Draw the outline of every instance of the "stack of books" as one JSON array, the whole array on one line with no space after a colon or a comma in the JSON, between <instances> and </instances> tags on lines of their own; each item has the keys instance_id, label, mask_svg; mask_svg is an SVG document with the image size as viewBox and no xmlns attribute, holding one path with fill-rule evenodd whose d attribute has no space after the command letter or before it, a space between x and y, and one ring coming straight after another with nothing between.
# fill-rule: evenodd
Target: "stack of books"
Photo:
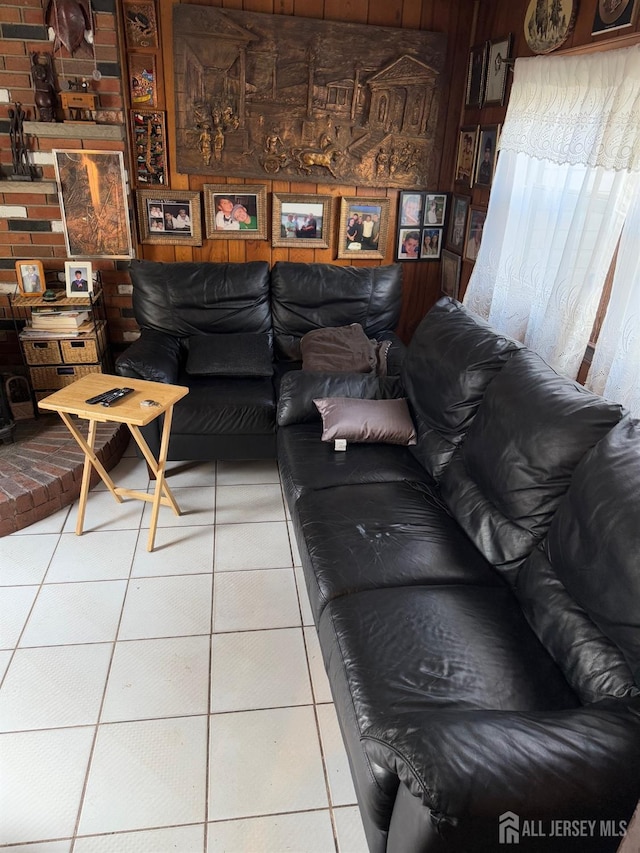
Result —
<instances>
[{"instance_id":1,"label":"stack of books","mask_svg":"<svg viewBox=\"0 0 640 853\"><path fill-rule=\"evenodd\" d=\"M77 333L82 325L89 320L89 311L75 311L51 310L53 311L32 312L31 323L30 329L34 332L49 332L71 334Z\"/></svg>"}]
</instances>

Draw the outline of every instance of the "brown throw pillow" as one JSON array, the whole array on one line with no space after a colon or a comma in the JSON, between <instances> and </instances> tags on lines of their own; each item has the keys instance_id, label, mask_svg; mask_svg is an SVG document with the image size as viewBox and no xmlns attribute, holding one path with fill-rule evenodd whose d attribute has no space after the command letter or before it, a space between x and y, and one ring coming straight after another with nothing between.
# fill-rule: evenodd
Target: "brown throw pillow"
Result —
<instances>
[{"instance_id":1,"label":"brown throw pillow","mask_svg":"<svg viewBox=\"0 0 640 853\"><path fill-rule=\"evenodd\" d=\"M327 442L339 439L360 443L384 443L404 445L416 445L416 433L409 411L406 398L375 400L340 397L313 399L323 422L322 440Z\"/></svg>"},{"instance_id":2,"label":"brown throw pillow","mask_svg":"<svg viewBox=\"0 0 640 853\"><path fill-rule=\"evenodd\" d=\"M367 337L362 327L358 322L347 326L316 329L306 333L300 343L304 371L339 372L355 372L362 373L375 372L377 365L377 354L376 347Z\"/></svg>"}]
</instances>

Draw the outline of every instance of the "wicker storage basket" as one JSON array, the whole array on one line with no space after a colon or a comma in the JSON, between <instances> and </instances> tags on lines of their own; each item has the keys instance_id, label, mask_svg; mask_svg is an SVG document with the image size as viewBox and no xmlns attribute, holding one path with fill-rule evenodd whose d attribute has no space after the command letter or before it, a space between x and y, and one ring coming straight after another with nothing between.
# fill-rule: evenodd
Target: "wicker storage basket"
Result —
<instances>
[{"instance_id":1,"label":"wicker storage basket","mask_svg":"<svg viewBox=\"0 0 640 853\"><path fill-rule=\"evenodd\" d=\"M5 383L5 390L8 403L13 419L17 421L35 417L31 393L27 379L23 376L10 376Z\"/></svg>"},{"instance_id":2,"label":"wicker storage basket","mask_svg":"<svg viewBox=\"0 0 640 853\"><path fill-rule=\"evenodd\" d=\"M26 360L29 365L56 364L62 360L59 344L57 340L28 340L22 339L23 352Z\"/></svg>"},{"instance_id":3,"label":"wicker storage basket","mask_svg":"<svg viewBox=\"0 0 640 853\"><path fill-rule=\"evenodd\" d=\"M99 362L98 364L82 365L67 365L55 367L30 367L30 373L32 386L36 390L42 390L46 389L57 390L72 383L82 376L92 373L102 373L102 366Z\"/></svg>"},{"instance_id":4,"label":"wicker storage basket","mask_svg":"<svg viewBox=\"0 0 640 853\"><path fill-rule=\"evenodd\" d=\"M103 323L96 327L96 334L81 338L64 339L60 341L60 348L63 362L72 364L97 362L101 357L105 347L105 324Z\"/></svg>"}]
</instances>

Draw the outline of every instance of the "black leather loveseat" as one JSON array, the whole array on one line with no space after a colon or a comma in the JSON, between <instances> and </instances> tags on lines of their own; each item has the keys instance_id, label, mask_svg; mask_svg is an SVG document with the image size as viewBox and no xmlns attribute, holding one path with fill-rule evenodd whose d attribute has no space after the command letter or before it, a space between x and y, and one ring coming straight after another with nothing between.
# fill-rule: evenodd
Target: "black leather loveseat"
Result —
<instances>
[{"instance_id":1,"label":"black leather loveseat","mask_svg":"<svg viewBox=\"0 0 640 853\"><path fill-rule=\"evenodd\" d=\"M640 428L621 409L555 373L535 353L496 333L453 300L443 298L424 319L408 348L402 379L417 437L416 445L348 443L346 453L321 440L322 425L314 399L385 396L375 377L317 376L301 372L283 377L279 406L278 455L324 659L348 755L371 853L490 852L511 849L541 853L615 850L640 793Z\"/></svg>"},{"instance_id":2,"label":"black leather loveseat","mask_svg":"<svg viewBox=\"0 0 640 853\"><path fill-rule=\"evenodd\" d=\"M168 456L170 460L227 460L276 458L276 397L280 375L300 366L300 339L310 330L359 323L371 339L393 341L388 357L391 369L397 371L404 348L393 332L399 320L402 288L401 266L356 267L325 264L277 262L271 270L266 262L234 263L164 263L149 261L131 261L130 274L133 285L133 310L142 334L115 362L118 375L189 386L190 393L175 406ZM158 454L161 426L159 418L142 431L152 451Z\"/></svg>"}]
</instances>

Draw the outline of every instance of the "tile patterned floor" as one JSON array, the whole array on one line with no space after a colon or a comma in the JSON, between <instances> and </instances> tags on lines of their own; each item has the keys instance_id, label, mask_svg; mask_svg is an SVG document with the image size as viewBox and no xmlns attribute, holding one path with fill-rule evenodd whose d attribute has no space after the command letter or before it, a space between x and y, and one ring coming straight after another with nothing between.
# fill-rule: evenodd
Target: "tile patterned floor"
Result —
<instances>
[{"instance_id":1,"label":"tile patterned floor","mask_svg":"<svg viewBox=\"0 0 640 853\"><path fill-rule=\"evenodd\" d=\"M155 552L146 552L149 506L132 500L118 505L100 483L90 494L83 537L74 536L76 504L0 541L0 853L367 853L344 750L308 602L299 559L275 463L170 464L170 484L184 513L179 517L161 507ZM112 474L118 485L148 489L147 469L129 450Z\"/></svg>"}]
</instances>

